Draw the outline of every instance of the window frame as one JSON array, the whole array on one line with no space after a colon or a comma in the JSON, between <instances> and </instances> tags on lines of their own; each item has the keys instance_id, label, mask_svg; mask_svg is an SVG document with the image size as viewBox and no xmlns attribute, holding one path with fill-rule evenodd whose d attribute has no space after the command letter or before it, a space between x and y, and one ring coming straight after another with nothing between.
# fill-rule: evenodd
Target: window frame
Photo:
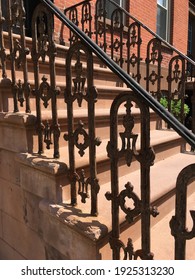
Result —
<instances>
[{"instance_id":1,"label":"window frame","mask_svg":"<svg viewBox=\"0 0 195 280\"><path fill-rule=\"evenodd\" d=\"M158 0L157 1L157 11L156 28L156 33L160 36L165 40L168 42L170 42L171 38L171 29L170 31L171 27L171 1L169 0L165 0L166 2L166 6L164 6L161 4L160 4ZM161 35L159 31L158 33L158 8L162 9L162 10L166 11L166 23L165 38L163 38L162 33Z\"/></svg>"},{"instance_id":2,"label":"window frame","mask_svg":"<svg viewBox=\"0 0 195 280\"><path fill-rule=\"evenodd\" d=\"M107 4L111 4L111 8L113 5L113 10L110 11L109 14L106 15L106 18L109 23L111 20L111 16L114 10L118 8L115 5L108 1L106 1L106 7L105 7L108 12L109 5L108 7ZM119 5L120 5L120 7L125 9L126 11L128 0L119 0L119 4L118 1L112 0L115 2ZM124 26L126 26L127 18L125 14L123 14L123 22Z\"/></svg>"}]
</instances>

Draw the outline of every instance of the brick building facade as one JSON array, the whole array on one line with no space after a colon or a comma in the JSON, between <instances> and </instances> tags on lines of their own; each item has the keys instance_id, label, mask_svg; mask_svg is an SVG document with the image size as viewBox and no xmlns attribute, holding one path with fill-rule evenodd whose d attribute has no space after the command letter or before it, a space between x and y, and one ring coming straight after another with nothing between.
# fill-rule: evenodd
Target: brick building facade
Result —
<instances>
[{"instance_id":1,"label":"brick building facade","mask_svg":"<svg viewBox=\"0 0 195 280\"><path fill-rule=\"evenodd\" d=\"M187 53L188 32L189 18L189 11L191 11L190 15L192 19L193 1L185 0L168 0L164 1L154 0L125 0L121 1L115 1L122 6L141 22L155 32L157 31L158 18L157 13L162 13L158 16L162 18L166 16L166 28L166 34L164 39L168 40L170 43L184 53ZM62 10L79 2L75 0L70 1L54 0L55 4ZM56 25L55 29L56 33L60 33L60 26ZM94 13L95 2L96 1L92 0L92 6L93 10L92 13ZM189 1L191 4L191 9L189 9ZM142 36L150 36L146 34Z\"/></svg>"},{"instance_id":2,"label":"brick building facade","mask_svg":"<svg viewBox=\"0 0 195 280\"><path fill-rule=\"evenodd\" d=\"M195 26L194 22L195 16L195 11L194 0L150 0L115 0L121 6L128 11L136 18L153 31L158 33L159 32L162 37L175 47L185 54L187 53L187 49L192 51L194 43L194 34ZM61 0L54 0L54 2L63 12L65 8L67 8L79 2L76 0L67 0L69 1ZM27 18L30 18L35 7L39 2L39 0L34 1L24 1L28 16ZM61 29L61 25L57 19L55 21L55 32L56 40L58 40L60 35ZM91 0L92 8L92 16L95 12L95 0ZM110 14L112 9L111 4L107 4ZM144 37L150 36L147 33L142 35ZM187 47L188 42L192 45ZM190 37L189 39L188 33Z\"/></svg>"}]
</instances>

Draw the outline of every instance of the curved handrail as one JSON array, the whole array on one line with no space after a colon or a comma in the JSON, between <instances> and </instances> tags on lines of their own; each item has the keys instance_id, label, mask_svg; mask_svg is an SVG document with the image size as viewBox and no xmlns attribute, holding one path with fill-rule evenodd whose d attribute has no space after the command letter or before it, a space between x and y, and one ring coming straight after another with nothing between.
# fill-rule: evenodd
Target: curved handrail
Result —
<instances>
[{"instance_id":1,"label":"curved handrail","mask_svg":"<svg viewBox=\"0 0 195 280\"><path fill-rule=\"evenodd\" d=\"M71 9L75 8L86 3L90 2L92 0L85 0L83 1L71 6L64 9L64 14L68 13L66 12L69 11Z\"/></svg>"},{"instance_id":2,"label":"curved handrail","mask_svg":"<svg viewBox=\"0 0 195 280\"><path fill-rule=\"evenodd\" d=\"M153 31L148 27L145 25L140 21L133 16L122 7L117 4L117 3L112 0L107 0L110 2L114 5L119 9L122 11L133 20L139 24L142 27L146 30L152 35L154 36L159 40L165 45L174 51L183 58L195 66L195 61L194 61L190 58L181 52L176 48L170 44L165 40Z\"/></svg>"},{"instance_id":3,"label":"curved handrail","mask_svg":"<svg viewBox=\"0 0 195 280\"><path fill-rule=\"evenodd\" d=\"M157 101L143 88L119 66L115 62L95 43L82 31L62 13L50 0L41 0L42 3L47 6L49 10L73 32L80 38L82 42L88 46L102 61L102 62L106 64L110 70L114 72L126 85L138 94L147 105L151 108L177 132L181 136L195 149L195 135L190 131L183 125Z\"/></svg>"}]
</instances>

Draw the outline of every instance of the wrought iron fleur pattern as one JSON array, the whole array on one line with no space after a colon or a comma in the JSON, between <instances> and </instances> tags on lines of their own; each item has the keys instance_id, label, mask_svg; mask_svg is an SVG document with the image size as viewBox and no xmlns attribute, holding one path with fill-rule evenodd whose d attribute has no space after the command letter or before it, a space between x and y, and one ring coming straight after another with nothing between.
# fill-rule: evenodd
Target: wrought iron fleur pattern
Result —
<instances>
[{"instance_id":1,"label":"wrought iron fleur pattern","mask_svg":"<svg viewBox=\"0 0 195 280\"><path fill-rule=\"evenodd\" d=\"M51 88L48 82L46 81L48 80L45 76L45 74L42 78L42 83L40 85L39 91L40 97L43 101L43 104L45 108L47 108L49 104L48 102L51 98L52 94L51 96Z\"/></svg>"},{"instance_id":2,"label":"wrought iron fleur pattern","mask_svg":"<svg viewBox=\"0 0 195 280\"><path fill-rule=\"evenodd\" d=\"M22 6L22 1L20 0L15 0L13 1L12 2L11 8L12 16L12 25L16 26L17 25L25 18L25 12L23 4Z\"/></svg>"},{"instance_id":3,"label":"wrought iron fleur pattern","mask_svg":"<svg viewBox=\"0 0 195 280\"><path fill-rule=\"evenodd\" d=\"M121 191L115 199L117 199L118 205L121 209L126 215L126 220L130 223L132 223L135 217L137 217L141 212L141 202L139 198L133 191L133 187L131 183L129 182L125 185L125 189ZM132 204L134 205L133 208L129 207L127 207L126 202L126 198L130 199L133 203ZM114 198L110 192L107 192L106 195L107 200L111 200L114 199Z\"/></svg>"},{"instance_id":4,"label":"wrought iron fleur pattern","mask_svg":"<svg viewBox=\"0 0 195 280\"><path fill-rule=\"evenodd\" d=\"M75 67L76 77L73 79L74 89L73 97L76 98L79 106L80 107L82 106L82 102L85 97L86 93L85 92L85 87L86 79L87 78L83 77L83 68L82 64L80 60L80 52L78 52L77 55L77 60L75 64Z\"/></svg>"},{"instance_id":5,"label":"wrought iron fleur pattern","mask_svg":"<svg viewBox=\"0 0 195 280\"><path fill-rule=\"evenodd\" d=\"M89 178L86 179L84 169L82 169L81 172L81 174L78 180L79 185L78 192L78 193L81 197L81 199L82 203L86 203L86 198L89 198L89 192L88 188L89 184Z\"/></svg>"},{"instance_id":6,"label":"wrought iron fleur pattern","mask_svg":"<svg viewBox=\"0 0 195 280\"><path fill-rule=\"evenodd\" d=\"M188 185L191 181L191 180L195 178L195 164L191 164L183 169L178 176L176 184L176 199L175 212L175 216L173 216L170 222L171 234L174 236L175 240L175 259L178 260L183 260L185 259L186 249L186 241L191 239L195 237L195 210L191 210L190 213L193 222L193 226L190 232L186 227L186 221L187 199L187 189Z\"/></svg>"},{"instance_id":7,"label":"wrought iron fleur pattern","mask_svg":"<svg viewBox=\"0 0 195 280\"><path fill-rule=\"evenodd\" d=\"M79 192L84 202L86 195L86 189L90 184L91 194L91 214L95 216L98 214L97 203L97 195L99 191L99 185L96 173L96 146L100 145L101 141L95 135L95 104L97 100L97 91L93 84L93 65L92 54L86 49L82 43L78 41L71 46L67 55L66 62L66 79L65 102L67 103L68 121L68 133L64 134L64 138L67 142L68 140L70 172L72 174L76 174L75 149L78 149L79 156L83 157L87 148L89 152L88 156L89 160L89 178L85 180L83 175L77 181L73 180L70 180L71 188L71 203L75 204L77 200L76 183L80 182L80 190ZM75 101L81 108L83 104L83 99L87 105L88 127L84 129L84 123L80 120L77 127L74 122L74 112L73 107ZM81 51L83 56L86 56L87 66L87 72L84 74L81 58ZM76 56L76 62L73 70L72 61Z\"/></svg>"},{"instance_id":8,"label":"wrought iron fleur pattern","mask_svg":"<svg viewBox=\"0 0 195 280\"><path fill-rule=\"evenodd\" d=\"M46 148L49 149L50 149L50 145L52 144L52 140L51 137L52 139L51 135L52 135L51 127L48 121L47 121L45 126L44 129L44 141L46 144Z\"/></svg>"},{"instance_id":9,"label":"wrought iron fleur pattern","mask_svg":"<svg viewBox=\"0 0 195 280\"><path fill-rule=\"evenodd\" d=\"M45 62L45 60L48 50L48 39L47 28L46 24L45 13L41 11L40 12L37 16L38 26L39 27L37 27L39 35L38 38L38 51L39 57L41 57L43 62Z\"/></svg>"},{"instance_id":10,"label":"wrought iron fleur pattern","mask_svg":"<svg viewBox=\"0 0 195 280\"><path fill-rule=\"evenodd\" d=\"M18 42L20 41L16 39L14 43L14 51L16 64L19 69L21 67L23 62L24 62L24 58L30 53L30 50L28 48L24 49L23 48L20 42Z\"/></svg>"},{"instance_id":11,"label":"wrought iron fleur pattern","mask_svg":"<svg viewBox=\"0 0 195 280\"><path fill-rule=\"evenodd\" d=\"M33 44L31 53L33 62L34 69L35 85L34 94L36 98L36 103L38 143L38 153L40 154L44 152L43 146L43 142L47 143L46 144L46 148L49 149L52 143L54 148L54 158L59 158L59 147L60 127L58 122L57 103L57 96L60 92L60 88L56 87L56 72L55 67L56 47L54 39L53 28L54 21L52 14L44 5L40 4L36 6L33 17L32 30L32 44ZM51 115L52 119L51 123L46 122L45 126L43 125L41 103L41 99L45 108L47 109L50 101L51 107ZM40 61L41 59L44 64L47 56L48 57L49 69L49 74L47 79L44 74L40 83L40 73L39 69Z\"/></svg>"},{"instance_id":12,"label":"wrought iron fleur pattern","mask_svg":"<svg viewBox=\"0 0 195 280\"><path fill-rule=\"evenodd\" d=\"M2 78L7 78L6 67L6 59L7 57L4 44L3 27L4 27L5 19L2 14L1 0L0 3L0 66L2 70Z\"/></svg>"},{"instance_id":13,"label":"wrought iron fleur pattern","mask_svg":"<svg viewBox=\"0 0 195 280\"><path fill-rule=\"evenodd\" d=\"M82 29L86 34L87 36L91 37L92 35L92 21L91 8L91 4L89 1L88 3L84 3L82 6L82 17L81 19Z\"/></svg>"},{"instance_id":14,"label":"wrought iron fleur pattern","mask_svg":"<svg viewBox=\"0 0 195 280\"><path fill-rule=\"evenodd\" d=\"M123 118L123 125L125 129L125 131L120 133L120 135L122 142L122 147L120 153L124 154L125 153L126 162L128 166L130 166L132 161L133 155L135 155L137 154L136 149L136 143L138 135L133 133L134 123L134 118L131 112L131 109L133 105L132 103L128 101L125 105L126 109L126 114Z\"/></svg>"},{"instance_id":15,"label":"wrought iron fleur pattern","mask_svg":"<svg viewBox=\"0 0 195 280\"><path fill-rule=\"evenodd\" d=\"M150 183L149 178L150 166L152 165L154 158L154 154L153 150L150 146L149 112L148 107L139 102L137 96L133 93L123 93L115 98L111 107L110 132L110 140L107 147L108 154L111 164L111 192L106 192L106 198L112 202L112 235L110 243L113 253L113 259L121 259L121 249L126 252L125 259L128 254L128 248L130 249L129 258L153 259L153 255L150 251L150 215L157 216L158 214L157 207L150 207ZM120 240L119 207L126 215L127 221L131 223L134 219L134 218L140 216L142 223L141 235L143 240L141 249L134 252L132 249L132 245L130 241L126 248ZM131 165L133 155L140 164L141 174L141 179L140 188L141 194L140 198L134 193L132 184L129 182L125 185L125 189L120 190L119 171L119 159L125 156L127 165ZM132 115L132 105L134 101L140 109L142 126L141 127L141 147L139 153L136 149L136 144L137 136L133 134L134 123L134 119ZM117 116L119 108L124 102L126 107L126 115L124 116L123 123L125 129L124 133L118 133L118 118ZM122 149L119 149L119 145L118 136L122 137ZM129 199L132 205L128 207L127 200Z\"/></svg>"}]
</instances>

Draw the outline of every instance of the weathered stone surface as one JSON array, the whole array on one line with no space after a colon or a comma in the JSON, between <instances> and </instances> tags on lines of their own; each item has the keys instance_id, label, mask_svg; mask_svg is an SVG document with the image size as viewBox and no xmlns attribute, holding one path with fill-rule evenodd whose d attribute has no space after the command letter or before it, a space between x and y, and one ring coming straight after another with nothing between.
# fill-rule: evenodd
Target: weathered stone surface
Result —
<instances>
[{"instance_id":1,"label":"weathered stone surface","mask_svg":"<svg viewBox=\"0 0 195 280\"><path fill-rule=\"evenodd\" d=\"M46 259L49 260L65 260L66 258L66 257L53 247L47 244L45 244Z\"/></svg>"},{"instance_id":2,"label":"weathered stone surface","mask_svg":"<svg viewBox=\"0 0 195 280\"><path fill-rule=\"evenodd\" d=\"M0 211L0 238L4 237L3 236L3 232L2 221L2 211Z\"/></svg>"},{"instance_id":3,"label":"weathered stone surface","mask_svg":"<svg viewBox=\"0 0 195 280\"><path fill-rule=\"evenodd\" d=\"M21 188L17 185L15 185L6 180L0 178L0 209L7 214L17 220L23 222L24 218L23 200L23 196Z\"/></svg>"},{"instance_id":4,"label":"weathered stone surface","mask_svg":"<svg viewBox=\"0 0 195 280\"><path fill-rule=\"evenodd\" d=\"M15 250L15 249L11 247L6 243L2 240L0 238L0 249L1 247L0 254L0 260L25 260L25 258Z\"/></svg>"},{"instance_id":5,"label":"weathered stone surface","mask_svg":"<svg viewBox=\"0 0 195 280\"><path fill-rule=\"evenodd\" d=\"M24 224L20 222L19 222L8 215L4 213L3 214L2 218L3 230L3 238L7 244L8 244L16 251L27 259L36 259L34 260L41 259L45 259L45 252L44 245L40 236L35 232L29 228Z\"/></svg>"},{"instance_id":6,"label":"weathered stone surface","mask_svg":"<svg viewBox=\"0 0 195 280\"><path fill-rule=\"evenodd\" d=\"M40 215L39 203L41 199L41 198L31 193L24 191L23 192L23 202L22 200L23 206L23 222L29 227L36 232L37 232L38 235L41 235Z\"/></svg>"},{"instance_id":7,"label":"weathered stone surface","mask_svg":"<svg viewBox=\"0 0 195 280\"><path fill-rule=\"evenodd\" d=\"M5 78L1 80L0 85L0 111L3 112L13 111L13 99L11 91L11 80L7 78Z\"/></svg>"},{"instance_id":8,"label":"weathered stone surface","mask_svg":"<svg viewBox=\"0 0 195 280\"><path fill-rule=\"evenodd\" d=\"M1 140L0 147L15 152L32 152L33 150L33 136L34 132L35 116L28 114L19 114L21 113L14 114L10 113L4 114L6 113L0 113L0 136Z\"/></svg>"},{"instance_id":9,"label":"weathered stone surface","mask_svg":"<svg viewBox=\"0 0 195 280\"><path fill-rule=\"evenodd\" d=\"M66 164L58 162L54 160L44 160L43 158L35 156L31 156L27 154L23 154L18 156L17 160L20 164L20 175L21 187L25 190L36 195L37 196L48 199L55 202L62 202L62 189L65 183L67 185L67 178L66 174L67 172L67 168Z\"/></svg>"},{"instance_id":10,"label":"weathered stone surface","mask_svg":"<svg viewBox=\"0 0 195 280\"><path fill-rule=\"evenodd\" d=\"M45 200L40 202L40 208L43 213L42 217L43 237L46 243L55 248L64 255L66 259L100 259L99 250L99 245L98 243L101 238L107 234L107 227L99 222L98 218L83 214L78 210L72 207L53 204L51 204Z\"/></svg>"},{"instance_id":11,"label":"weathered stone surface","mask_svg":"<svg viewBox=\"0 0 195 280\"><path fill-rule=\"evenodd\" d=\"M16 154L7 150L0 149L0 178L7 180L11 183L18 185L20 184L20 177L19 166L15 161L15 156Z\"/></svg>"}]
</instances>

